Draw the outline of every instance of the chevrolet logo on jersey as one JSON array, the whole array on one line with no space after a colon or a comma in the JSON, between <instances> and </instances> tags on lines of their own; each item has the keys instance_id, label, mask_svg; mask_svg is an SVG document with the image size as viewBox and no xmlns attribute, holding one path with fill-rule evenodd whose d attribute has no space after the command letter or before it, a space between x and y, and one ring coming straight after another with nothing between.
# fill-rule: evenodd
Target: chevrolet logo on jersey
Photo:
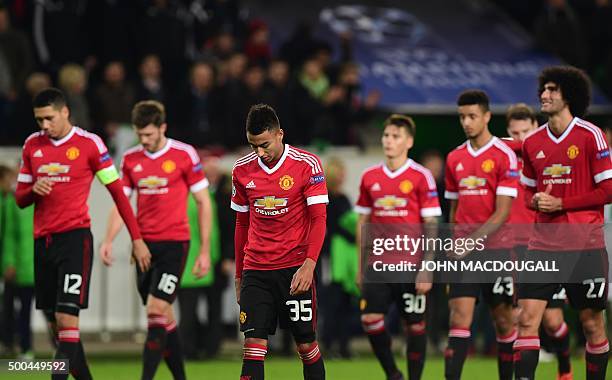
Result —
<instances>
[{"instance_id":1,"label":"chevrolet logo on jersey","mask_svg":"<svg viewBox=\"0 0 612 380\"><path fill-rule=\"evenodd\" d=\"M288 198L277 198L274 196L265 196L262 198L256 199L254 203L255 211L260 214L267 216L275 216L283 214L289 211L287 207Z\"/></svg>"},{"instance_id":2,"label":"chevrolet logo on jersey","mask_svg":"<svg viewBox=\"0 0 612 380\"><path fill-rule=\"evenodd\" d=\"M382 208L386 210L392 210L401 207L405 207L407 203L407 200L403 198L399 198L393 195L387 195L383 197L376 200L374 206L378 208Z\"/></svg>"},{"instance_id":3,"label":"chevrolet logo on jersey","mask_svg":"<svg viewBox=\"0 0 612 380\"><path fill-rule=\"evenodd\" d=\"M545 168L543 172L543 175L547 175L553 177L553 178L560 177L564 175L569 175L571 172L571 166L564 166L561 164L553 164L553 165Z\"/></svg>"},{"instance_id":4,"label":"chevrolet logo on jersey","mask_svg":"<svg viewBox=\"0 0 612 380\"><path fill-rule=\"evenodd\" d=\"M46 174L49 176L55 176L60 174L64 174L68 173L70 169L70 165L62 165L58 163L51 163L43 165L39 167L37 172Z\"/></svg>"},{"instance_id":5,"label":"chevrolet logo on jersey","mask_svg":"<svg viewBox=\"0 0 612 380\"><path fill-rule=\"evenodd\" d=\"M475 176L470 176L461 179L459 185L468 189L476 189L476 188L484 186L486 183L486 179L477 177Z\"/></svg>"},{"instance_id":6,"label":"chevrolet logo on jersey","mask_svg":"<svg viewBox=\"0 0 612 380\"><path fill-rule=\"evenodd\" d=\"M274 196L266 196L255 200L254 206L257 207L262 208L266 210L274 210L280 207L285 207L287 204L287 198L277 198Z\"/></svg>"},{"instance_id":7,"label":"chevrolet logo on jersey","mask_svg":"<svg viewBox=\"0 0 612 380\"><path fill-rule=\"evenodd\" d=\"M168 182L168 179L155 176L148 176L150 177L143 178L138 181L138 187L153 189L166 186Z\"/></svg>"}]
</instances>

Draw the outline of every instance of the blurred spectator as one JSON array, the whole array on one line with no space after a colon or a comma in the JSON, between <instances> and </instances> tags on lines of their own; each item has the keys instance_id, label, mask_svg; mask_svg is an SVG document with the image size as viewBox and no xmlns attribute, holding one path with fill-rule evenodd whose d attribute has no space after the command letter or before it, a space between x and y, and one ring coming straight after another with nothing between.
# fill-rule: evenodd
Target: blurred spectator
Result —
<instances>
[{"instance_id":1,"label":"blurred spectator","mask_svg":"<svg viewBox=\"0 0 612 380\"><path fill-rule=\"evenodd\" d=\"M39 127L34 119L32 108L32 100L40 91L51 86L51 80L48 74L39 72L34 72L27 77L25 84L25 92L18 99L10 116L10 129L8 134L7 143L15 145L22 145L27 137L32 133L38 131Z\"/></svg>"},{"instance_id":2,"label":"blurred spectator","mask_svg":"<svg viewBox=\"0 0 612 380\"><path fill-rule=\"evenodd\" d=\"M241 53L235 53L227 62L223 70L225 75L221 82L220 95L222 102L220 108L216 111L226 127L223 132L223 144L228 147L232 148L243 145L244 135L244 121L247 110L243 110L234 102L239 101L243 104L242 100L245 95L245 86L243 82L243 77L247 64L247 59L245 55Z\"/></svg>"},{"instance_id":3,"label":"blurred spectator","mask_svg":"<svg viewBox=\"0 0 612 380\"><path fill-rule=\"evenodd\" d=\"M214 116L215 112L219 112L217 108L218 100L214 97L215 87L215 76L213 68L210 64L203 62L198 62L193 65L191 69L189 87L179 103L177 110L178 124L176 134L189 141L196 146L213 145L220 143L222 131L214 127Z\"/></svg>"},{"instance_id":4,"label":"blurred spectator","mask_svg":"<svg viewBox=\"0 0 612 380\"><path fill-rule=\"evenodd\" d=\"M308 92L311 97L321 102L325 98L330 87L330 82L326 75L320 62L315 59L309 59L304 64L301 72L299 78L301 84Z\"/></svg>"},{"instance_id":5,"label":"blurred spectator","mask_svg":"<svg viewBox=\"0 0 612 380\"><path fill-rule=\"evenodd\" d=\"M232 34L226 31L222 31L203 46L203 50L201 54L200 60L223 61L228 60L233 54L237 52L236 39Z\"/></svg>"},{"instance_id":6,"label":"blurred spectator","mask_svg":"<svg viewBox=\"0 0 612 380\"><path fill-rule=\"evenodd\" d=\"M19 359L30 360L34 358L32 347L31 312L34 293L34 256L33 225L34 205L21 210L17 205L13 193L17 175L16 171L6 167L0 166L0 196L4 199L0 208L0 217L3 221L1 245L2 271L5 287L3 305L4 346L8 353L14 351L14 344L15 332L19 337ZM15 303L18 299L19 309L18 315L15 312ZM17 320L15 325L15 315Z\"/></svg>"},{"instance_id":7,"label":"blurred spectator","mask_svg":"<svg viewBox=\"0 0 612 380\"><path fill-rule=\"evenodd\" d=\"M203 1L204 5L204 9L209 17L206 26L205 38L207 39L224 31L228 32L237 37L242 36L244 27L244 24L241 18L240 11L240 2L237 0L211 0L207 1ZM202 2L202 0L196 0L192 2Z\"/></svg>"},{"instance_id":8,"label":"blurred spectator","mask_svg":"<svg viewBox=\"0 0 612 380\"><path fill-rule=\"evenodd\" d=\"M594 7L588 21L589 29L589 40L590 52L589 67L592 73L594 80L600 82L604 90L608 96L612 96L612 21L612 2L609 0L595 0Z\"/></svg>"},{"instance_id":9,"label":"blurred spectator","mask_svg":"<svg viewBox=\"0 0 612 380\"><path fill-rule=\"evenodd\" d=\"M186 28L182 16L185 12L178 2L172 2L169 0L152 0L151 4L142 17L138 25L136 35L136 45L140 50L140 57L150 54L154 54L158 56L164 69L163 74L164 82L170 87L174 87L182 81L187 68L186 51Z\"/></svg>"},{"instance_id":10,"label":"blurred spectator","mask_svg":"<svg viewBox=\"0 0 612 380\"><path fill-rule=\"evenodd\" d=\"M88 101L85 95L88 83L86 71L82 66L74 64L66 64L60 69L58 78L59 86L64 92L70 111L70 119L72 123L86 130L91 130L92 128L89 110L89 106Z\"/></svg>"},{"instance_id":11,"label":"blurred spectator","mask_svg":"<svg viewBox=\"0 0 612 380\"><path fill-rule=\"evenodd\" d=\"M327 139L333 144L340 145L345 145L349 144L362 146L363 144L359 135L359 128L367 123L370 119L380 99L380 93L377 91L371 91L363 98L361 92L361 87L359 73L359 67L353 63L345 63L342 66L338 75L338 81L329 91L325 96L324 103L328 109L329 125L323 124L323 129L319 134Z\"/></svg>"},{"instance_id":12,"label":"blurred spectator","mask_svg":"<svg viewBox=\"0 0 612 380\"><path fill-rule=\"evenodd\" d=\"M136 101L145 100L155 100L165 104L166 102L166 95L161 75L162 71L161 63L158 56L152 54L145 56L140 65L139 70L140 77L136 89Z\"/></svg>"},{"instance_id":13,"label":"blurred spectator","mask_svg":"<svg viewBox=\"0 0 612 380\"><path fill-rule=\"evenodd\" d=\"M263 91L264 102L270 105L275 109L280 120L282 120L282 128L285 132L285 137L288 143L294 143L296 131L295 130L295 125L292 98L289 85L290 81L290 77L289 66L287 62L279 59L276 59L271 61L268 67L267 79Z\"/></svg>"},{"instance_id":14,"label":"blurred spectator","mask_svg":"<svg viewBox=\"0 0 612 380\"><path fill-rule=\"evenodd\" d=\"M222 295L228 284L228 279L233 277L234 264L233 239L233 214L229 208L224 206L230 202L231 194L231 177L220 170L218 157L205 157L202 161L203 166L210 184L209 188L213 213L212 217L213 225L211 231L211 273L198 281L189 273L184 272L178 296L181 317L179 327L184 344L186 358L197 358L202 357L211 358L218 355L223 335L221 316L222 312ZM192 229L191 234L191 243L187 267L192 264L199 251L199 236L197 218L197 208L190 196L189 216ZM201 298L206 298L206 324L202 323L198 314Z\"/></svg>"},{"instance_id":15,"label":"blurred spectator","mask_svg":"<svg viewBox=\"0 0 612 380\"><path fill-rule=\"evenodd\" d=\"M330 86L328 78L325 75L319 62L312 58L304 63L303 67L296 80L296 84L292 86L291 97L294 105L296 134L295 132L294 143L301 144L310 144L313 134L320 135L319 122L324 109L322 103L323 98L326 96Z\"/></svg>"},{"instance_id":16,"label":"blurred spectator","mask_svg":"<svg viewBox=\"0 0 612 380\"><path fill-rule=\"evenodd\" d=\"M45 70L55 74L63 64L70 62L82 62L87 52L87 34L83 20L86 10L86 1L64 0L45 1L34 1L32 28L33 41L38 60Z\"/></svg>"},{"instance_id":17,"label":"blurred spectator","mask_svg":"<svg viewBox=\"0 0 612 380\"><path fill-rule=\"evenodd\" d=\"M438 192L439 202L442 208L442 223L448 223L448 202L444 198L445 185L444 180L444 157L441 152L435 149L431 149L424 152L420 157L419 163L431 172L436 182L436 187Z\"/></svg>"},{"instance_id":18,"label":"blurred spectator","mask_svg":"<svg viewBox=\"0 0 612 380\"><path fill-rule=\"evenodd\" d=\"M33 59L29 41L26 35L22 31L11 28L9 12L4 5L0 3L0 53L7 67L10 77L9 83L0 87L0 96L12 101L16 100L21 91L27 75L32 71L33 65Z\"/></svg>"},{"instance_id":19,"label":"blurred spectator","mask_svg":"<svg viewBox=\"0 0 612 380\"><path fill-rule=\"evenodd\" d=\"M252 20L249 25L249 35L245 45L245 52L251 64L267 66L271 58L271 49L269 39L269 29L267 24L261 20Z\"/></svg>"},{"instance_id":20,"label":"blurred spectator","mask_svg":"<svg viewBox=\"0 0 612 380\"><path fill-rule=\"evenodd\" d=\"M585 68L587 61L587 57L586 42L583 30L575 13L566 0L546 0L545 6L536 20L535 27L535 33L536 39L540 45L551 53L558 56L570 64L578 67Z\"/></svg>"},{"instance_id":21,"label":"blurred spectator","mask_svg":"<svg viewBox=\"0 0 612 380\"><path fill-rule=\"evenodd\" d=\"M322 250L323 286L320 290L321 298L322 326L322 344L328 355L348 358L352 356L349 344L351 325L352 321L359 325L359 313L357 309L357 296L359 292L356 285L356 276L358 269L358 256L355 241L355 231L357 223L357 215L352 210L351 204L347 196L342 192L342 188L346 174L345 164L339 158L330 158L326 164L325 172L329 196L329 203L327 217L327 230L326 239Z\"/></svg>"},{"instance_id":22,"label":"blurred spectator","mask_svg":"<svg viewBox=\"0 0 612 380\"><path fill-rule=\"evenodd\" d=\"M114 149L113 144L117 143L116 138L120 127L130 127L131 119L131 111L136 99L134 90L131 84L127 83L125 79L125 71L123 63L116 61L108 64L105 69L104 74L104 82L97 87L94 93L94 100L93 115L97 127L102 134L107 137L111 149ZM128 145L131 144L132 139L128 139Z\"/></svg>"},{"instance_id":23,"label":"blurred spectator","mask_svg":"<svg viewBox=\"0 0 612 380\"><path fill-rule=\"evenodd\" d=\"M280 48L280 57L289 63L292 71L299 69L309 57L311 57L319 41L315 39L312 34L312 26L306 21L303 20L297 24L295 29L289 39L282 44Z\"/></svg>"}]
</instances>

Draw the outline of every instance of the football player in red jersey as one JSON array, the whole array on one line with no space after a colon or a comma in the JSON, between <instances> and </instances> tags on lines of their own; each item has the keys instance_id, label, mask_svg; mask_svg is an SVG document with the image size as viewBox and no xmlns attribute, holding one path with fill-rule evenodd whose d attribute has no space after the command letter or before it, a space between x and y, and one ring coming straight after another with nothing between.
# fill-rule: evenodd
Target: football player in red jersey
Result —
<instances>
[{"instance_id":1,"label":"football player in red jersey","mask_svg":"<svg viewBox=\"0 0 612 380\"><path fill-rule=\"evenodd\" d=\"M208 184L198 154L192 146L166 137L167 124L164 106L156 101L141 101L134 106L132 113L132 123L141 144L125 152L121 164L122 176L125 194L129 195L135 190L137 194L137 219L143 236L152 253L151 269L146 272L137 269L138 290L147 309L148 331L143 354L143 369L141 379L152 379L163 356L175 379L185 379L183 357L172 304L175 300L188 253L190 236L187 213L187 204L189 193L193 195L198 207L201 241L200 252L193 269L195 275L204 276L210 267L209 239L211 222L211 204L207 188ZM107 265L112 264L112 242L122 227L117 210L113 209L110 213L105 240L100 249L103 262Z\"/></svg>"},{"instance_id":2,"label":"football player in red jersey","mask_svg":"<svg viewBox=\"0 0 612 380\"><path fill-rule=\"evenodd\" d=\"M521 274L518 296L521 310L519 317L519 337L514 344L516 376L522 379L533 379L538 361L539 342L538 329L547 303L562 281L570 304L578 310L586 339L586 379L605 379L609 352L604 315L608 286L605 244L600 227L603 223L603 206L612 200L612 163L609 149L603 132L596 126L582 119L590 103L590 82L585 73L576 68L559 66L544 69L539 78L539 90L541 110L548 118L548 122L529 135L524 141L522 151L524 165L520 180L526 187L526 198L529 207L536 210L536 226L529 242L527 255L536 260L557 260L562 255L578 262L571 267L576 274L571 278L543 283L542 277L536 278L529 277L529 273ZM545 226L548 222L567 227L564 232L551 235ZM574 235L570 229L571 224L577 230L589 230L589 236ZM562 267L567 259L559 262Z\"/></svg>"},{"instance_id":3,"label":"football player in red jersey","mask_svg":"<svg viewBox=\"0 0 612 380\"><path fill-rule=\"evenodd\" d=\"M356 234L357 246L361 248L362 227L367 223L392 224L437 224L437 219L442 213L439 204L435 180L430 171L408 157L408 153L414 142L416 127L412 118L402 115L391 115L384 123L385 127L381 141L385 156L385 162L366 169L362 175L360 187L360 194L355 209L360 216ZM362 297L360 304L362 324L375 354L384 370L387 379L399 380L404 377L397 367L391 349L391 335L386 331L384 319L391 303L395 303L403 318L407 344L406 349L409 379L416 380L421 378L426 354L426 329L425 320L426 294L431 288L431 282L417 277L416 282L394 283L365 282L361 285ZM417 261L422 258L419 254Z\"/></svg>"},{"instance_id":4,"label":"football player in red jersey","mask_svg":"<svg viewBox=\"0 0 612 380\"><path fill-rule=\"evenodd\" d=\"M514 243L511 231L499 229L509 216L513 200L517 195L518 177L517 158L514 152L499 139L489 132L488 125L491 116L488 97L483 91L469 90L460 94L457 104L460 122L468 140L447 155L445 177L445 198L450 200L450 221L462 229L468 228L469 236L475 240L488 236L487 251L478 253L494 260L507 260ZM484 279L478 283L474 280L465 280L450 284L449 291L450 326L448 347L445 353L445 379L459 379L469 346L470 332L476 301L481 294L489 307L494 321L498 346L498 370L500 379L511 379L513 372L512 344L517 335L512 316L512 307L514 290L512 276L508 274L497 277L491 284Z\"/></svg>"},{"instance_id":5,"label":"football player in red jersey","mask_svg":"<svg viewBox=\"0 0 612 380\"><path fill-rule=\"evenodd\" d=\"M326 227L326 207L328 197L325 179L319 158L308 152L283 143L283 131L274 108L260 103L251 107L246 122L246 135L253 152L237 160L232 172L233 186L231 208L237 212L235 236L236 271L236 294L240 309L240 327L245 336L243 362L241 380L259 380L264 378L264 361L267 350L268 334L274 334L278 322L281 327L291 329L303 366L304 379L325 379L325 369L316 338L316 291L313 274L324 238Z\"/></svg>"},{"instance_id":6,"label":"football player in red jersey","mask_svg":"<svg viewBox=\"0 0 612 380\"><path fill-rule=\"evenodd\" d=\"M557 291L548 302L543 316L542 325L550 343L545 347L556 354L558 362L558 379L563 380L572 380L572 376L569 352L570 344L569 329L564 320L563 309L566 299L565 290L562 286ZM538 127L537 117L532 108L523 103L519 103L509 107L506 113L507 132L511 139L502 139L512 147L518 157L519 170L522 169L521 149L523 139ZM509 221L513 226L515 241L514 251L520 261L526 259L527 246L531 233L531 226L535 221L535 211L529 208L524 200L525 192L524 185L520 185L517 200L513 203Z\"/></svg>"},{"instance_id":7,"label":"football player in red jersey","mask_svg":"<svg viewBox=\"0 0 612 380\"><path fill-rule=\"evenodd\" d=\"M40 92L33 100L34 116L41 130L33 134L25 141L16 192L16 200L19 206L24 207L34 203L35 273L35 285L36 307L52 318L51 323L57 334L58 343L55 358L69 360L70 372L76 379L91 379L79 333L79 311L88 307L89 290L93 252L93 241L87 204L91 183L95 175L106 186L128 227L133 243L133 256L142 270L147 270L150 263L150 253L142 238L128 200L123 193L121 182L106 147L100 138L71 124L69 118L70 114L64 95L58 89L50 88ZM66 379L68 375L53 375L53 379Z\"/></svg>"}]
</instances>

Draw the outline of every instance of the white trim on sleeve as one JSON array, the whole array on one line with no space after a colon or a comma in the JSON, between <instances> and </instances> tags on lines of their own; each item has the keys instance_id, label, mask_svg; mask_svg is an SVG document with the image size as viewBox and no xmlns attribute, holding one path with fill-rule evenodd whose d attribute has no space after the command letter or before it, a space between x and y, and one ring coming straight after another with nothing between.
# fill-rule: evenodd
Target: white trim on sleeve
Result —
<instances>
[{"instance_id":1,"label":"white trim on sleeve","mask_svg":"<svg viewBox=\"0 0 612 380\"><path fill-rule=\"evenodd\" d=\"M190 186L190 190L193 194L194 193L198 192L209 187L209 182L207 178L205 178L200 181Z\"/></svg>"},{"instance_id":2,"label":"white trim on sleeve","mask_svg":"<svg viewBox=\"0 0 612 380\"><path fill-rule=\"evenodd\" d=\"M324 195L320 195L308 197L306 200L308 206L316 204L328 204L329 202L328 196L329 195L325 194Z\"/></svg>"},{"instance_id":3,"label":"white trim on sleeve","mask_svg":"<svg viewBox=\"0 0 612 380\"><path fill-rule=\"evenodd\" d=\"M420 211L421 217L425 218L430 217L435 217L440 216L442 215L442 211L440 207L431 207L429 208L422 208Z\"/></svg>"},{"instance_id":4,"label":"white trim on sleeve","mask_svg":"<svg viewBox=\"0 0 612 380\"><path fill-rule=\"evenodd\" d=\"M124 194L129 198L132 193L132 188L131 188L127 186L123 186L123 190Z\"/></svg>"},{"instance_id":5,"label":"white trim on sleeve","mask_svg":"<svg viewBox=\"0 0 612 380\"><path fill-rule=\"evenodd\" d=\"M372 211L372 209L373 208L356 205L354 207L354 211L359 214L366 215L370 215Z\"/></svg>"},{"instance_id":6,"label":"white trim on sleeve","mask_svg":"<svg viewBox=\"0 0 612 380\"><path fill-rule=\"evenodd\" d=\"M456 200L459 198L459 194L460 193L456 192L445 191L444 195L445 199Z\"/></svg>"},{"instance_id":7,"label":"white trim on sleeve","mask_svg":"<svg viewBox=\"0 0 612 380\"><path fill-rule=\"evenodd\" d=\"M518 190L517 188L502 186L498 186L496 190L496 195L510 196L511 197L516 198L518 195Z\"/></svg>"},{"instance_id":8,"label":"white trim on sleeve","mask_svg":"<svg viewBox=\"0 0 612 380\"><path fill-rule=\"evenodd\" d=\"M18 182L27 183L31 183L33 182L33 178L32 175L27 174L19 173L17 179Z\"/></svg>"},{"instance_id":9,"label":"white trim on sleeve","mask_svg":"<svg viewBox=\"0 0 612 380\"><path fill-rule=\"evenodd\" d=\"M521 175L520 182L529 187L537 187L537 183L535 180L525 176L522 172Z\"/></svg>"},{"instance_id":10,"label":"white trim on sleeve","mask_svg":"<svg viewBox=\"0 0 612 380\"><path fill-rule=\"evenodd\" d=\"M238 212L249 212L249 206L242 206L237 204L232 201L231 201L230 205L231 209L232 209Z\"/></svg>"},{"instance_id":11,"label":"white trim on sleeve","mask_svg":"<svg viewBox=\"0 0 612 380\"><path fill-rule=\"evenodd\" d=\"M599 183L607 179L608 179L612 178L612 169L608 169L598 174L594 175L594 179L595 183Z\"/></svg>"}]
</instances>

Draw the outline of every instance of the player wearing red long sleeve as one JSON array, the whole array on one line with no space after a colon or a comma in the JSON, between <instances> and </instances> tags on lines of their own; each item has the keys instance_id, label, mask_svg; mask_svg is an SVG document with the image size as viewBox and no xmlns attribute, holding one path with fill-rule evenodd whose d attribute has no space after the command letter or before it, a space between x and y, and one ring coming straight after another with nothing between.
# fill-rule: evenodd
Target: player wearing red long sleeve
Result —
<instances>
[{"instance_id":1,"label":"player wearing red long sleeve","mask_svg":"<svg viewBox=\"0 0 612 380\"><path fill-rule=\"evenodd\" d=\"M55 358L69 360L71 374L79 379L91 379L79 333L79 311L88 307L89 290L93 251L93 244L87 202L93 177L96 176L111 194L128 228L133 241L133 254L141 270L147 270L150 262L150 254L142 239L128 200L124 194L120 180L106 147L100 138L71 124L69 118L69 112L64 95L58 89L50 88L40 92L33 101L35 118L41 130L27 138L24 144L16 194L18 206L25 207L34 203L35 273L36 307L55 317L54 327L57 331L58 345ZM67 375L54 375L54 379L68 378Z\"/></svg>"},{"instance_id":2,"label":"player wearing red long sleeve","mask_svg":"<svg viewBox=\"0 0 612 380\"><path fill-rule=\"evenodd\" d=\"M605 246L600 227L603 223L603 206L611 201L612 191L612 164L609 148L602 131L596 126L582 119L590 103L590 83L588 77L581 70L571 67L549 67L542 72L539 79L539 92L542 112L548 116L548 122L529 135L523 143L522 154L524 165L520 181L526 186L526 197L529 207L536 210L536 226L529 242L527 255L532 259L556 260L562 257L577 261L570 270L577 274L568 279L548 281L541 278L530 279L528 272L522 275L518 293L519 305L522 311L519 317L519 337L514 344L516 376L522 379L534 379L540 345L538 329L547 301L562 282L571 305L578 309L586 340L586 378L590 380L603 380L606 376L609 348L603 311L606 307L607 291L607 268ZM566 226L575 225L575 231L586 230L590 231L588 238L574 234ZM561 233L551 234L544 224L554 224L556 228L564 228Z\"/></svg>"},{"instance_id":3,"label":"player wearing red long sleeve","mask_svg":"<svg viewBox=\"0 0 612 380\"><path fill-rule=\"evenodd\" d=\"M267 352L268 334L274 334L278 320L281 327L289 328L294 337L303 366L304 379L325 379L324 365L315 336L316 326L316 296L313 273L325 235L328 194L320 160L317 156L283 143L283 131L274 109L267 105L260 104L251 107L247 117L246 128L247 139L254 152L238 160L234 166L232 174L233 186L231 208L237 211L235 238L236 262L236 291L240 309L240 327L245 336L243 363L241 379L259 380L264 378L264 359Z\"/></svg>"},{"instance_id":4,"label":"player wearing red long sleeve","mask_svg":"<svg viewBox=\"0 0 612 380\"><path fill-rule=\"evenodd\" d=\"M548 302L543 316L542 323L546 338L549 343L546 349L555 353L558 361L558 380L573 380L569 353L570 343L570 337L568 325L564 321L563 309L567 298L564 288L560 286L558 290ZM536 115L532 108L522 103L509 106L506 114L507 130L509 137L502 140L516 152L518 160L518 168L522 171L523 161L521 155L522 143L525 138L538 127ZM513 202L509 222L513 227L515 242L514 251L519 260L526 260L527 247L536 218L535 210L530 209L524 199L526 193L524 185L519 185L517 201Z\"/></svg>"}]
</instances>

